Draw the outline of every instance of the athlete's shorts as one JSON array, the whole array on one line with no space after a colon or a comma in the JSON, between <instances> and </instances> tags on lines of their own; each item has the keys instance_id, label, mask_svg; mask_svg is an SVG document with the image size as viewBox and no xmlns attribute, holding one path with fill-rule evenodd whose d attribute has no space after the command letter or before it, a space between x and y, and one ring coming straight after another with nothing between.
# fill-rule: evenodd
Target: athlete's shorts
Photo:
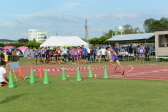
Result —
<instances>
[{"instance_id":1,"label":"athlete's shorts","mask_svg":"<svg viewBox=\"0 0 168 112\"><path fill-rule=\"evenodd\" d=\"M42 54L42 57L45 58L45 54Z\"/></svg>"},{"instance_id":2,"label":"athlete's shorts","mask_svg":"<svg viewBox=\"0 0 168 112\"><path fill-rule=\"evenodd\" d=\"M53 55L50 55L50 57L53 57Z\"/></svg>"},{"instance_id":3,"label":"athlete's shorts","mask_svg":"<svg viewBox=\"0 0 168 112\"><path fill-rule=\"evenodd\" d=\"M98 58L100 58L100 55L98 55Z\"/></svg>"},{"instance_id":4,"label":"athlete's shorts","mask_svg":"<svg viewBox=\"0 0 168 112\"><path fill-rule=\"evenodd\" d=\"M114 61L119 60L118 57L119 56L113 56L112 59Z\"/></svg>"},{"instance_id":5,"label":"athlete's shorts","mask_svg":"<svg viewBox=\"0 0 168 112\"><path fill-rule=\"evenodd\" d=\"M144 53L139 53L139 56L144 56Z\"/></svg>"},{"instance_id":6,"label":"athlete's shorts","mask_svg":"<svg viewBox=\"0 0 168 112\"><path fill-rule=\"evenodd\" d=\"M74 55L74 58L77 58L78 56L79 55Z\"/></svg>"},{"instance_id":7,"label":"athlete's shorts","mask_svg":"<svg viewBox=\"0 0 168 112\"><path fill-rule=\"evenodd\" d=\"M27 57L31 57L30 53L29 55L28 53Z\"/></svg>"},{"instance_id":8,"label":"athlete's shorts","mask_svg":"<svg viewBox=\"0 0 168 112\"><path fill-rule=\"evenodd\" d=\"M82 55L82 59L86 59L86 55Z\"/></svg>"},{"instance_id":9,"label":"athlete's shorts","mask_svg":"<svg viewBox=\"0 0 168 112\"><path fill-rule=\"evenodd\" d=\"M78 55L78 57L81 57L81 55Z\"/></svg>"},{"instance_id":10,"label":"athlete's shorts","mask_svg":"<svg viewBox=\"0 0 168 112\"><path fill-rule=\"evenodd\" d=\"M8 81L2 81L4 82L0 82L0 86L7 86L8 85Z\"/></svg>"},{"instance_id":11,"label":"athlete's shorts","mask_svg":"<svg viewBox=\"0 0 168 112\"><path fill-rule=\"evenodd\" d=\"M34 58L38 58L38 56L36 55L34 55Z\"/></svg>"},{"instance_id":12,"label":"athlete's shorts","mask_svg":"<svg viewBox=\"0 0 168 112\"><path fill-rule=\"evenodd\" d=\"M101 57L105 59L105 55L101 55L103 56Z\"/></svg>"},{"instance_id":13,"label":"athlete's shorts","mask_svg":"<svg viewBox=\"0 0 168 112\"><path fill-rule=\"evenodd\" d=\"M57 57L61 57L61 55L57 55Z\"/></svg>"}]
</instances>

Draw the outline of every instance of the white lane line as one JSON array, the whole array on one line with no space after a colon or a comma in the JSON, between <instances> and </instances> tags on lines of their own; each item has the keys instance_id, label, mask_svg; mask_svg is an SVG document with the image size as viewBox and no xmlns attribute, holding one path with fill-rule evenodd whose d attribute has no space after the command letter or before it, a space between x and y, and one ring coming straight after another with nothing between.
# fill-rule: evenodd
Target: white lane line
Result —
<instances>
[{"instance_id":1,"label":"white lane line","mask_svg":"<svg viewBox=\"0 0 168 112\"><path fill-rule=\"evenodd\" d=\"M131 68L132 69L125 73L128 73L132 71L134 69L133 66L129 65Z\"/></svg>"}]
</instances>

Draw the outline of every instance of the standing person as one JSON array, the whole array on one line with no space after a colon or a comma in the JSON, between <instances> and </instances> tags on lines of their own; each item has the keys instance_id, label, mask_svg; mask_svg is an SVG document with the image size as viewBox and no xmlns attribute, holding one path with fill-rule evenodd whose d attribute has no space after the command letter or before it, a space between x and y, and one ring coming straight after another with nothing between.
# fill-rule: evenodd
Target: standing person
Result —
<instances>
[{"instance_id":1,"label":"standing person","mask_svg":"<svg viewBox=\"0 0 168 112\"><path fill-rule=\"evenodd\" d=\"M5 58L4 54L5 50L4 49L1 51L0 58L0 65L6 66Z\"/></svg>"},{"instance_id":2,"label":"standing person","mask_svg":"<svg viewBox=\"0 0 168 112\"><path fill-rule=\"evenodd\" d=\"M103 46L100 51L101 51L102 62L103 61L104 63L105 59L106 49L103 47L105 46Z\"/></svg>"},{"instance_id":3,"label":"standing person","mask_svg":"<svg viewBox=\"0 0 168 112\"><path fill-rule=\"evenodd\" d=\"M145 62L149 62L150 49L150 48L147 44L145 48L144 47L145 51Z\"/></svg>"},{"instance_id":4,"label":"standing person","mask_svg":"<svg viewBox=\"0 0 168 112\"><path fill-rule=\"evenodd\" d=\"M46 51L44 47L43 46L41 51L42 61L43 65L45 61L45 59Z\"/></svg>"},{"instance_id":5,"label":"standing person","mask_svg":"<svg viewBox=\"0 0 168 112\"><path fill-rule=\"evenodd\" d=\"M57 63L60 64L61 62L61 57L62 49L61 51L60 47L59 45L56 51L57 51Z\"/></svg>"},{"instance_id":6,"label":"standing person","mask_svg":"<svg viewBox=\"0 0 168 112\"><path fill-rule=\"evenodd\" d=\"M29 47L28 49L27 56L28 60L28 64L31 64L32 63L31 58L31 52Z\"/></svg>"},{"instance_id":7,"label":"standing person","mask_svg":"<svg viewBox=\"0 0 168 112\"><path fill-rule=\"evenodd\" d=\"M6 74L6 70L2 67L4 66L0 65L0 86L8 86L8 80Z\"/></svg>"},{"instance_id":8,"label":"standing person","mask_svg":"<svg viewBox=\"0 0 168 112\"><path fill-rule=\"evenodd\" d=\"M88 61L90 61L90 48L88 48L87 51Z\"/></svg>"},{"instance_id":9,"label":"standing person","mask_svg":"<svg viewBox=\"0 0 168 112\"><path fill-rule=\"evenodd\" d=\"M117 54L114 49L115 47L114 45L112 50L109 46L107 49L107 50L111 52L111 57L112 57L109 61L109 63L110 65L115 67L115 71L117 69L117 65L114 64L115 61L121 69L122 71L122 75L124 75L124 71L122 66L121 65L119 60Z\"/></svg>"},{"instance_id":10,"label":"standing person","mask_svg":"<svg viewBox=\"0 0 168 112\"><path fill-rule=\"evenodd\" d=\"M36 65L37 65L38 52L38 50L37 48L34 52L34 57Z\"/></svg>"},{"instance_id":11,"label":"standing person","mask_svg":"<svg viewBox=\"0 0 168 112\"><path fill-rule=\"evenodd\" d=\"M140 59L140 61L139 59L140 63L144 63L144 56L145 50L142 45L141 43L140 46L138 49L138 51Z\"/></svg>"},{"instance_id":12,"label":"standing person","mask_svg":"<svg viewBox=\"0 0 168 112\"><path fill-rule=\"evenodd\" d=\"M77 52L78 54L77 49L78 48L74 47L74 57L73 55L75 64L79 63L78 62L78 56Z\"/></svg>"},{"instance_id":13,"label":"standing person","mask_svg":"<svg viewBox=\"0 0 168 112\"><path fill-rule=\"evenodd\" d=\"M55 59L56 61L56 65L57 63L57 57L58 53L57 55L57 49L55 49L54 54Z\"/></svg>"},{"instance_id":14,"label":"standing person","mask_svg":"<svg viewBox=\"0 0 168 112\"><path fill-rule=\"evenodd\" d=\"M54 62L54 53L51 49L49 55L50 53L50 61L52 65Z\"/></svg>"},{"instance_id":15,"label":"standing person","mask_svg":"<svg viewBox=\"0 0 168 112\"><path fill-rule=\"evenodd\" d=\"M95 50L91 48L90 49L90 63L94 63L95 59L94 61Z\"/></svg>"},{"instance_id":16,"label":"standing person","mask_svg":"<svg viewBox=\"0 0 168 112\"><path fill-rule=\"evenodd\" d=\"M97 57L98 58L98 62L101 63L101 57L100 59L101 53L101 51L99 47L98 47L96 51Z\"/></svg>"},{"instance_id":17,"label":"standing person","mask_svg":"<svg viewBox=\"0 0 168 112\"><path fill-rule=\"evenodd\" d=\"M50 50L51 52L50 47L48 47L48 49L46 51L46 64L49 64L50 62Z\"/></svg>"},{"instance_id":18,"label":"standing person","mask_svg":"<svg viewBox=\"0 0 168 112\"><path fill-rule=\"evenodd\" d=\"M86 64L86 58L87 50L84 46L83 44L82 46L82 60L83 64Z\"/></svg>"},{"instance_id":19,"label":"standing person","mask_svg":"<svg viewBox=\"0 0 168 112\"><path fill-rule=\"evenodd\" d=\"M74 62L74 45L70 51L71 56L72 58L72 62Z\"/></svg>"},{"instance_id":20,"label":"standing person","mask_svg":"<svg viewBox=\"0 0 168 112\"><path fill-rule=\"evenodd\" d=\"M68 49L67 49L64 47L63 46L62 53L62 54L64 58L64 63L68 62L67 61L67 57Z\"/></svg>"},{"instance_id":21,"label":"standing person","mask_svg":"<svg viewBox=\"0 0 168 112\"><path fill-rule=\"evenodd\" d=\"M39 58L40 56L40 61L38 62L42 63L42 56L41 52L42 48L41 47L38 53Z\"/></svg>"},{"instance_id":22,"label":"standing person","mask_svg":"<svg viewBox=\"0 0 168 112\"><path fill-rule=\"evenodd\" d=\"M78 60L78 66L80 62L81 64L82 59L81 61L81 57L82 49L80 47L79 45L77 48Z\"/></svg>"}]
</instances>

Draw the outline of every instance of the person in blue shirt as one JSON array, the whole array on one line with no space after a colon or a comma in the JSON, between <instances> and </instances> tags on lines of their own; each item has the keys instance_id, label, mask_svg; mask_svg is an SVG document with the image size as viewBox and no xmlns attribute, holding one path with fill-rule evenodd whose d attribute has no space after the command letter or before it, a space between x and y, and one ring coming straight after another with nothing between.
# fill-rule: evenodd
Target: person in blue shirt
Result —
<instances>
[{"instance_id":1,"label":"person in blue shirt","mask_svg":"<svg viewBox=\"0 0 168 112\"><path fill-rule=\"evenodd\" d=\"M77 65L78 61L78 58L77 49L78 48L74 47L74 57L73 55L74 59L74 61Z\"/></svg>"},{"instance_id":2,"label":"person in blue shirt","mask_svg":"<svg viewBox=\"0 0 168 112\"><path fill-rule=\"evenodd\" d=\"M99 47L98 47L96 51L96 53L98 60L99 64L101 61L101 57L100 59L101 53L101 51Z\"/></svg>"},{"instance_id":3,"label":"person in blue shirt","mask_svg":"<svg viewBox=\"0 0 168 112\"><path fill-rule=\"evenodd\" d=\"M142 45L141 43L140 46L138 49L138 51L140 59L140 63L144 63L144 56L145 50Z\"/></svg>"},{"instance_id":4,"label":"person in blue shirt","mask_svg":"<svg viewBox=\"0 0 168 112\"><path fill-rule=\"evenodd\" d=\"M34 52L34 57L36 65L37 65L38 52L39 52L37 48Z\"/></svg>"},{"instance_id":5,"label":"person in blue shirt","mask_svg":"<svg viewBox=\"0 0 168 112\"><path fill-rule=\"evenodd\" d=\"M86 47L85 49L83 44L82 47L82 60L83 64L86 64L86 59L87 51Z\"/></svg>"}]
</instances>

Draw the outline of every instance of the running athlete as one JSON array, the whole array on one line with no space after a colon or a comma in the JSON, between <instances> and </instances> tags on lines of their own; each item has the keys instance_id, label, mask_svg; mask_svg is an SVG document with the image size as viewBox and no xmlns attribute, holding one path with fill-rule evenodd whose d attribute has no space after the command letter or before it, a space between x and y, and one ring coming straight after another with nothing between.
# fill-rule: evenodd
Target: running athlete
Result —
<instances>
[{"instance_id":1,"label":"running athlete","mask_svg":"<svg viewBox=\"0 0 168 112\"><path fill-rule=\"evenodd\" d=\"M38 50L37 48L34 52L34 57L36 65L37 65L38 52Z\"/></svg>"},{"instance_id":2,"label":"running athlete","mask_svg":"<svg viewBox=\"0 0 168 112\"><path fill-rule=\"evenodd\" d=\"M78 52L76 47L74 47L74 53L73 58L74 56L74 61L77 65L78 61Z\"/></svg>"},{"instance_id":3,"label":"running athlete","mask_svg":"<svg viewBox=\"0 0 168 112\"><path fill-rule=\"evenodd\" d=\"M117 69L117 65L114 64L115 61L121 69L122 71L122 75L124 75L124 71L122 66L121 65L119 60L117 54L114 49L116 46L115 44L112 49L109 47L106 49L111 52L111 56L112 56L111 60L109 60L109 63L110 65L115 67L115 71Z\"/></svg>"},{"instance_id":4,"label":"running athlete","mask_svg":"<svg viewBox=\"0 0 168 112\"><path fill-rule=\"evenodd\" d=\"M138 51L140 59L140 61L139 59L140 63L144 63L144 56L145 50L142 46L142 44L140 44L140 48L139 46Z\"/></svg>"},{"instance_id":5,"label":"running athlete","mask_svg":"<svg viewBox=\"0 0 168 112\"><path fill-rule=\"evenodd\" d=\"M27 56L28 60L28 64L31 64L32 60L31 62L31 52L29 47L28 49Z\"/></svg>"},{"instance_id":6,"label":"running athlete","mask_svg":"<svg viewBox=\"0 0 168 112\"><path fill-rule=\"evenodd\" d=\"M43 65L45 61L45 53L46 51L43 46L41 51L42 61Z\"/></svg>"},{"instance_id":7,"label":"running athlete","mask_svg":"<svg viewBox=\"0 0 168 112\"><path fill-rule=\"evenodd\" d=\"M57 52L57 61L59 65L61 62L61 53L62 51L58 45L58 49L56 50Z\"/></svg>"},{"instance_id":8,"label":"running athlete","mask_svg":"<svg viewBox=\"0 0 168 112\"><path fill-rule=\"evenodd\" d=\"M78 64L79 66L79 62L80 64L82 60L81 61L81 57L82 49L78 46L77 52L78 56Z\"/></svg>"}]
</instances>

